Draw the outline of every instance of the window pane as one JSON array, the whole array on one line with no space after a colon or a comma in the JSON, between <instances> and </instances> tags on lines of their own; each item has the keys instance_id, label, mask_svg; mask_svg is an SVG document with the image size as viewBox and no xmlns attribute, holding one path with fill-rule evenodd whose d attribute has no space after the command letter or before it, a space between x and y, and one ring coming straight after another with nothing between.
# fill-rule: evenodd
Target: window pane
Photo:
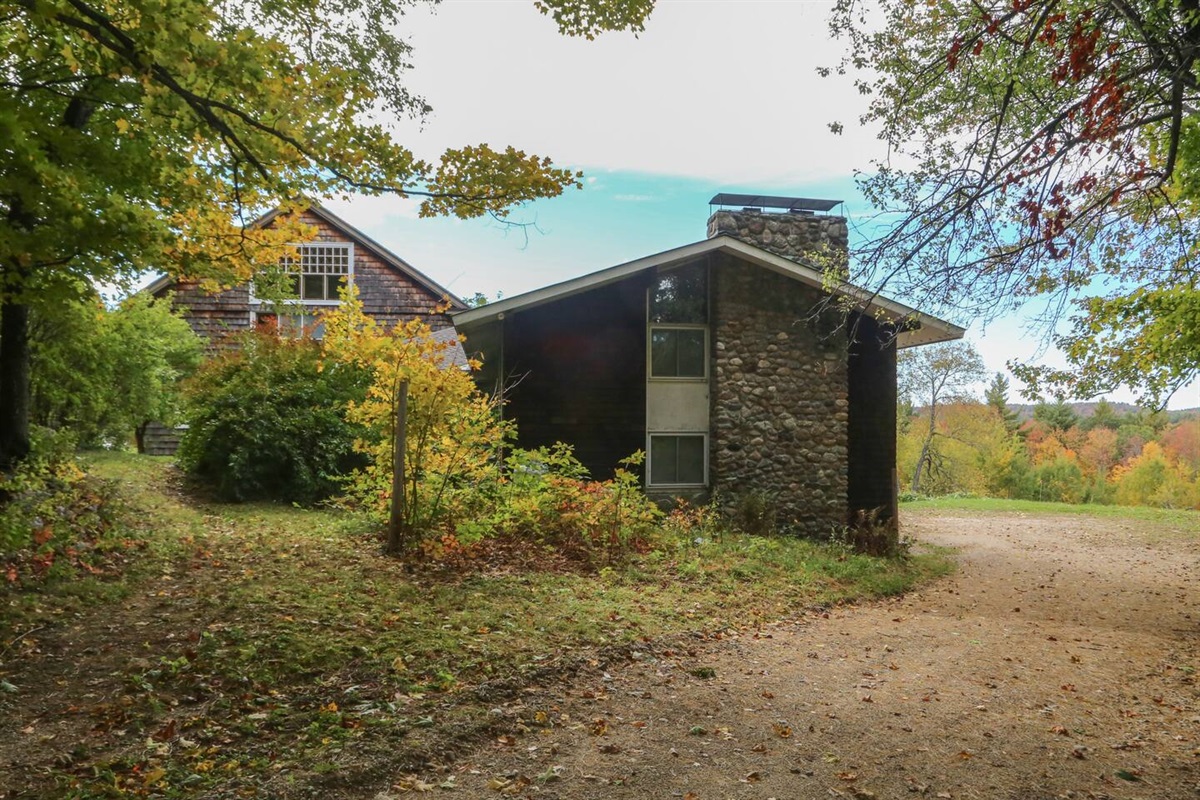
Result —
<instances>
[{"instance_id":1,"label":"window pane","mask_svg":"<svg viewBox=\"0 0 1200 800\"><path fill-rule=\"evenodd\" d=\"M323 315L305 315L305 333L307 337L318 340L323 340L325 333L325 325Z\"/></svg>"},{"instance_id":2,"label":"window pane","mask_svg":"<svg viewBox=\"0 0 1200 800\"><path fill-rule=\"evenodd\" d=\"M704 377L706 373L705 366L705 332L701 330L678 330L673 332L677 335L677 348L678 358L676 376L681 377Z\"/></svg>"},{"instance_id":3,"label":"window pane","mask_svg":"<svg viewBox=\"0 0 1200 800\"><path fill-rule=\"evenodd\" d=\"M650 484L671 484L678 483L676 470L677 454L677 438L666 436L652 436L650 444Z\"/></svg>"},{"instance_id":4,"label":"window pane","mask_svg":"<svg viewBox=\"0 0 1200 800\"><path fill-rule=\"evenodd\" d=\"M676 335L679 331L658 329L651 332L651 375L657 377L675 377L678 363L678 341Z\"/></svg>"},{"instance_id":5,"label":"window pane","mask_svg":"<svg viewBox=\"0 0 1200 800\"><path fill-rule=\"evenodd\" d=\"M289 275L288 276L288 290L290 295L297 297L300 295L300 276L294 273Z\"/></svg>"},{"instance_id":6,"label":"window pane","mask_svg":"<svg viewBox=\"0 0 1200 800\"><path fill-rule=\"evenodd\" d=\"M664 377L703 378L706 374L705 331L696 329L651 329L651 377Z\"/></svg>"},{"instance_id":7,"label":"window pane","mask_svg":"<svg viewBox=\"0 0 1200 800\"><path fill-rule=\"evenodd\" d=\"M327 299L339 299L339 290L346 284L346 275L331 275L327 276Z\"/></svg>"},{"instance_id":8,"label":"window pane","mask_svg":"<svg viewBox=\"0 0 1200 800\"><path fill-rule=\"evenodd\" d=\"M303 321L300 316L292 314L285 313L278 316L278 326L281 335L287 338L299 338L301 334L303 325Z\"/></svg>"},{"instance_id":9,"label":"window pane","mask_svg":"<svg viewBox=\"0 0 1200 800\"><path fill-rule=\"evenodd\" d=\"M705 481L705 436L697 434L687 435L654 435L650 436L649 481L650 485L703 485Z\"/></svg>"},{"instance_id":10,"label":"window pane","mask_svg":"<svg viewBox=\"0 0 1200 800\"><path fill-rule=\"evenodd\" d=\"M324 293L325 289L325 277L321 275L304 274L303 277L303 292L301 296L303 299L318 300L327 299Z\"/></svg>"},{"instance_id":11,"label":"window pane","mask_svg":"<svg viewBox=\"0 0 1200 800\"><path fill-rule=\"evenodd\" d=\"M704 436L679 436L677 440L677 482L681 484L704 484Z\"/></svg>"},{"instance_id":12,"label":"window pane","mask_svg":"<svg viewBox=\"0 0 1200 800\"><path fill-rule=\"evenodd\" d=\"M650 292L649 316L650 322L665 323L704 324L708 323L707 302L707 273L702 264L661 275Z\"/></svg>"}]
</instances>

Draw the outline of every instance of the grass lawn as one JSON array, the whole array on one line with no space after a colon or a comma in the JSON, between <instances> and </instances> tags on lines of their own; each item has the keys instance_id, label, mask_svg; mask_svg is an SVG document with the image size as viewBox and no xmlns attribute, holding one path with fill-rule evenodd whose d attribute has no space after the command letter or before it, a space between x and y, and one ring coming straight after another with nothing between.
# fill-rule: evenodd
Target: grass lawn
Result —
<instances>
[{"instance_id":1,"label":"grass lawn","mask_svg":"<svg viewBox=\"0 0 1200 800\"><path fill-rule=\"evenodd\" d=\"M108 453L91 459L92 470L123 484L147 547L119 581L71 580L34 591L7 591L0 634L0 677L17 691L0 695L0 711L29 733L0 733L0 781L39 796L87 798L145 796L370 796L369 789L488 735L493 707L519 696L522 688L570 674L577 665L624 657L632 647L665 658L686 655L688 637L756 627L819 606L899 593L952 569L943 553L921 553L904 560L878 560L801 540L724 534L688 540L599 571L582 571L520 551L452 570L382 557L377 538L358 516L274 505L199 504L172 490L168 460Z\"/></svg>"},{"instance_id":2,"label":"grass lawn","mask_svg":"<svg viewBox=\"0 0 1200 800\"><path fill-rule=\"evenodd\" d=\"M1113 519L1125 519L1152 522L1165 528L1200 534L1200 511L1132 506L1081 504L988 498L945 497L922 499L901 503L901 513L907 510L922 511L1002 512L1036 514L1071 514Z\"/></svg>"}]
</instances>

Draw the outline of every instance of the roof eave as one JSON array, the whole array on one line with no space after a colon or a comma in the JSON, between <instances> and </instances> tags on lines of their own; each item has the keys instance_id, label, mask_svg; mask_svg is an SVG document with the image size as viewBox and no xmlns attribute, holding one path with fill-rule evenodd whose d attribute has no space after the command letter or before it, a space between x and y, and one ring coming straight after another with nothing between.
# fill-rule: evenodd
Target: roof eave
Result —
<instances>
[{"instance_id":1,"label":"roof eave","mask_svg":"<svg viewBox=\"0 0 1200 800\"><path fill-rule=\"evenodd\" d=\"M676 248L471 309L452 314L455 325L461 331L501 318L507 314L525 310L610 284L644 271L666 267L718 251L734 253L747 260L815 287L827 290L820 269L788 259L726 235L722 235ZM867 310L895 323L908 322L910 330L902 332L898 338L898 347L902 348L962 338L966 329L848 283L832 291L864 303Z\"/></svg>"}]
</instances>

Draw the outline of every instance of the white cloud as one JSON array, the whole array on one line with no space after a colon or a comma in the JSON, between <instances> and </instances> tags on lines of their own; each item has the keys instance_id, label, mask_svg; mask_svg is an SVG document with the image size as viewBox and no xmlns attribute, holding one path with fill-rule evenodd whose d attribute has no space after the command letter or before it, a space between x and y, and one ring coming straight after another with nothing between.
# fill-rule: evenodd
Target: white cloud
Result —
<instances>
[{"instance_id":1,"label":"white cloud","mask_svg":"<svg viewBox=\"0 0 1200 800\"><path fill-rule=\"evenodd\" d=\"M407 125L401 138L427 156L464 143L510 144L590 169L613 169L695 177L758 188L839 178L869 166L869 156L880 149L870 132L853 124L865 102L845 78L819 79L814 69L838 62L843 44L830 38L825 24L831 2L660 2L641 37L611 33L591 42L564 37L528 3L459 1L442 4L435 15L409 14L410 39L416 49L410 85L429 100L435 110L422 131ZM835 119L846 123L846 133L835 137L826 126Z\"/></svg>"}]
</instances>

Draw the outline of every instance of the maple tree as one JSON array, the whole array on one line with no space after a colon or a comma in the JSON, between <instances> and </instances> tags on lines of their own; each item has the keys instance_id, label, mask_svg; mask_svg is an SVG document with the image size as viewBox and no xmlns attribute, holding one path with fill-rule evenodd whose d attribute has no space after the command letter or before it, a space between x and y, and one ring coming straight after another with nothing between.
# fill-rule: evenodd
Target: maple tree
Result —
<instances>
[{"instance_id":1,"label":"maple tree","mask_svg":"<svg viewBox=\"0 0 1200 800\"><path fill-rule=\"evenodd\" d=\"M920 307L957 307L986 319L1036 298L1044 305L1041 319L1072 365L1065 371L1026 366L1018 375L1033 384L1087 397L1128 384L1147 402L1161 402L1196 376L1199 366L1200 292L1196 245L1200 238L1200 120L1194 113L1200 94L1196 71L1200 45L1200 5L1193 0L1168 3L1090 0L882 1L838 0L831 22L832 31L846 40L850 51L837 70L859 73L858 89L872 98L862 123L877 126L889 152L861 181L866 198L880 211L885 230L858 253L866 282L909 297ZM1070 315L1069 331L1055 336L1053 325Z\"/></svg>"},{"instance_id":2,"label":"maple tree","mask_svg":"<svg viewBox=\"0 0 1200 800\"><path fill-rule=\"evenodd\" d=\"M512 147L495 149L484 143L446 150L438 161L424 161L390 135L388 120L425 114L430 108L402 83L412 50L397 32L411 0L236 0L211 4L203 0L5 0L0 3L0 346L0 470L9 470L28 453L29 375L28 324L31 307L46 312L88 291L95 282L126 283L147 268L161 268L219 286L243 281L261 267L278 261L284 247L304 233L298 225L258 231L249 224L269 207L302 207L306 198L351 191L422 196L422 215L504 216L512 205L579 185L579 174ZM538 6L564 33L591 37L608 28L639 30L651 7L646 1L546 0Z\"/></svg>"}]
</instances>

